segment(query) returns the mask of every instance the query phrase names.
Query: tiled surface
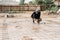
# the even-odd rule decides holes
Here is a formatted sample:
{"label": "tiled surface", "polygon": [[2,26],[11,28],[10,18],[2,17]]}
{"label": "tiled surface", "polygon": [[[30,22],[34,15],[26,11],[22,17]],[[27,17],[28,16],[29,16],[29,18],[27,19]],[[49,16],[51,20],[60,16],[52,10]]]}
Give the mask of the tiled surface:
{"label": "tiled surface", "polygon": [[[21,19],[17,18],[10,18],[2,19],[1,17],[0,22],[0,40],[60,40],[60,18],[49,18],[43,19],[41,23],[39,24],[35,23],[35,24],[32,23],[32,19],[30,18],[19,18]],[[56,24],[56,22],[57,22],[57,23]]]}

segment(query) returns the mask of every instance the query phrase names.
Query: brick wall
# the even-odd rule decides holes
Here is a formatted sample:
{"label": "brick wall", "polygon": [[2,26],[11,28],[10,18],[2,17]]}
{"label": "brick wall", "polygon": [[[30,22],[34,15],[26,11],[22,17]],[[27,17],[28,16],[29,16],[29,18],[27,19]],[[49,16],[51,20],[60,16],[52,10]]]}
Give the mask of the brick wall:
{"label": "brick wall", "polygon": [[37,5],[21,5],[19,6],[15,5],[17,6],[12,6],[0,5],[0,12],[9,12],[13,11],[14,12],[19,11],[17,12],[24,11],[33,11],[38,7],[42,10],[44,10],[44,6],[39,5],[35,6]]}

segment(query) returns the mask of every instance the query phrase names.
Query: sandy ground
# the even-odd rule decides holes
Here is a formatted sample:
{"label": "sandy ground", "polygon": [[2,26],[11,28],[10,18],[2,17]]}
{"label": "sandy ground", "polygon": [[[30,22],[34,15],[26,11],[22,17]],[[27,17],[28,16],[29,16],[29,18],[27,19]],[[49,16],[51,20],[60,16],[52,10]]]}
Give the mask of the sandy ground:
{"label": "sandy ground", "polygon": [[[42,17],[41,15],[42,20],[40,24],[34,23],[36,24],[33,23],[31,17],[30,19],[31,13],[29,12],[27,13],[23,14],[25,13],[21,14],[16,14],[21,16],[19,18],[19,16],[16,18],[0,18],[0,40],[60,40],[60,16],[52,15],[47,15],[42,13]],[[15,13],[14,15],[16,15]]]}

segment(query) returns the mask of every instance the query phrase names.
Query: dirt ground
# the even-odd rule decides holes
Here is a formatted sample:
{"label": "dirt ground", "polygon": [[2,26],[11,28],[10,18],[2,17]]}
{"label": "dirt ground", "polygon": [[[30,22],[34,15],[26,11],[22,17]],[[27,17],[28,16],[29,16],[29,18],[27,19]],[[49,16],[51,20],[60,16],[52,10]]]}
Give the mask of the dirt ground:
{"label": "dirt ground", "polygon": [[[36,24],[33,23],[31,17],[30,17],[32,13],[33,12],[24,12],[26,13],[22,13],[12,14],[16,16],[13,18],[8,18],[6,17],[2,18],[4,17],[0,18],[0,40],[60,40],[60,15],[47,15],[46,13],[42,12],[41,16],[42,20],[40,24],[34,23]],[[4,15],[8,15],[3,13],[2,13]],[[1,14],[0,13],[0,15],[1,15]]]}

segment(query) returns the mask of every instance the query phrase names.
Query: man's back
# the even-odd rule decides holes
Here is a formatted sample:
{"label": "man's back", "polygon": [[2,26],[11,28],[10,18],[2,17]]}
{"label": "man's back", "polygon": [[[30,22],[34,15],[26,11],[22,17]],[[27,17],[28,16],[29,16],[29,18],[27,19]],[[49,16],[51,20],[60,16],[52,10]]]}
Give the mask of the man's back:
{"label": "man's back", "polygon": [[34,13],[30,16],[33,18],[39,19],[41,14],[40,12],[36,11],[37,12],[32,12]]}

